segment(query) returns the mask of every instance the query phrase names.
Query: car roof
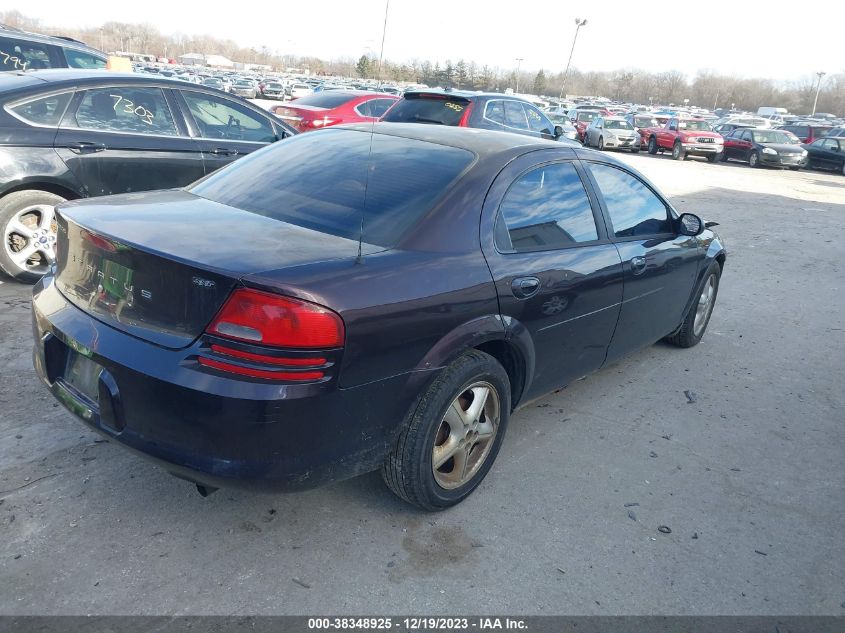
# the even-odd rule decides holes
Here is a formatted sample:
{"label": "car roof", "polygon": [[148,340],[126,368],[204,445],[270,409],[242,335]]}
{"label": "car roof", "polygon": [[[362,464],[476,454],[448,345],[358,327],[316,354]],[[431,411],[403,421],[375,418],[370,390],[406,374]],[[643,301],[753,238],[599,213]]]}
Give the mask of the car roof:
{"label": "car roof", "polygon": [[453,96],[470,100],[482,98],[511,99],[527,103],[531,103],[520,96],[491,92],[478,92],[461,90],[443,89],[415,89],[409,90],[404,93],[405,96],[412,95],[420,95],[431,94]]}
{"label": "car roof", "polygon": [[43,69],[37,70],[0,73],[0,93],[49,84],[53,87],[58,88],[97,83],[103,81],[110,83],[147,83],[151,82],[168,86],[179,85],[191,86],[196,88],[197,84],[177,79],[161,77],[144,73],[126,73],[116,72],[104,69]]}
{"label": "car roof", "polygon": [[47,43],[68,48],[72,48],[94,53],[104,58],[108,57],[105,53],[78,40],[69,37],[61,36],[53,36],[30,32],[3,24],[0,24],[0,34],[6,37],[19,39],[42,43]]}
{"label": "car roof", "polygon": [[397,123],[379,122],[374,124],[360,123],[335,126],[336,129],[345,129],[399,137],[469,150],[480,156],[487,156],[512,151],[517,148],[526,151],[537,149],[575,149],[567,145],[554,141],[519,134],[475,128],[453,126],[431,125],[416,123]]}

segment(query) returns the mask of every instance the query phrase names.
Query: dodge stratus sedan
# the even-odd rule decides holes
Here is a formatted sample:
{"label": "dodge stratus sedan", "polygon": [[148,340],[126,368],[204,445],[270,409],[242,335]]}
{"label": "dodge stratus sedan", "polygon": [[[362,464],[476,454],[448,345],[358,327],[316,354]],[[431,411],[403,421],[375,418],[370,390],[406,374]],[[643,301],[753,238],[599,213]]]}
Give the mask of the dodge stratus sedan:
{"label": "dodge stratus sedan", "polygon": [[33,288],[34,366],[47,388],[85,424],[121,445],[145,455],[204,492],[233,485],[296,490],[380,469],[388,486],[403,499],[428,511],[448,507],[467,497],[490,471],[515,408],[661,339],[689,348],[702,339],[713,309],[726,254],[720,239],[695,214],[678,214],[653,185],[633,169],[601,153],[529,137],[465,128],[382,123],[323,129],[258,151],[184,189],[106,197],[59,205],[57,263]]}

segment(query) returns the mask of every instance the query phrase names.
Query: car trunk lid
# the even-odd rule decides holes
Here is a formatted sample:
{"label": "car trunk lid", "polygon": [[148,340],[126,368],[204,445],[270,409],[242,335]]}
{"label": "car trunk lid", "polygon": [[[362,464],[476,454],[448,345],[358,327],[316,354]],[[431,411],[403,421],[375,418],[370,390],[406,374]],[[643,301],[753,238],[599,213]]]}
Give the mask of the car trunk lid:
{"label": "car trunk lid", "polygon": [[171,349],[186,347],[200,335],[244,275],[328,259],[355,258],[358,247],[357,241],[322,233],[201,198],[179,190],[107,197],[63,206],[57,211],[58,247],[55,278],[58,289],[72,304],[101,321],[137,337]]}

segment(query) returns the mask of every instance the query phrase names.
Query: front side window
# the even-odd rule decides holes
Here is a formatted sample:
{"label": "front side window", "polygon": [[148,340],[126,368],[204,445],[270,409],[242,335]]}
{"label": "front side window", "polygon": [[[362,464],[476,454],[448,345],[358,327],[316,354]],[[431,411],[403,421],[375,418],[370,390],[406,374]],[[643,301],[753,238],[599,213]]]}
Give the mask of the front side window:
{"label": "front side window", "polygon": [[187,91],[183,91],[183,95],[194,118],[200,130],[200,136],[204,138],[270,143],[276,140],[275,132],[270,122],[237,103],[227,99],[206,94]]}
{"label": "front side window", "polygon": [[39,98],[18,104],[10,108],[13,113],[23,119],[33,124],[51,126],[57,126],[61,119],[73,94],[72,92],[68,92]]}
{"label": "front side window", "polygon": [[83,69],[101,69],[106,67],[106,60],[92,54],[71,49],[64,49],[64,53],[69,67]]}
{"label": "front side window", "polygon": [[551,134],[552,132],[552,126],[546,117],[536,108],[528,104],[523,104],[524,111],[530,128],[533,132]]}
{"label": "front side window", "polygon": [[356,112],[361,116],[379,118],[386,112],[395,101],[392,99],[373,99],[362,103],[355,107]]}
{"label": "front side window", "polygon": [[612,166],[594,163],[589,166],[604,200],[616,237],[628,237],[662,234],[672,232],[667,208],[660,198],[640,180],[627,172]]}
{"label": "front side window", "polygon": [[572,163],[558,163],[538,167],[524,174],[512,184],[501,203],[497,229],[497,244],[501,250],[508,251],[525,252],[556,249],[598,239],[595,221],[587,194],[580,177]]}
{"label": "front side window", "polygon": [[7,71],[45,69],[53,67],[47,45],[24,41],[0,38],[0,71]]}
{"label": "front side window", "polygon": [[178,133],[168,105],[160,88],[124,86],[89,90],[86,91],[76,113],[77,127],[84,129],[140,134],[176,136]]}

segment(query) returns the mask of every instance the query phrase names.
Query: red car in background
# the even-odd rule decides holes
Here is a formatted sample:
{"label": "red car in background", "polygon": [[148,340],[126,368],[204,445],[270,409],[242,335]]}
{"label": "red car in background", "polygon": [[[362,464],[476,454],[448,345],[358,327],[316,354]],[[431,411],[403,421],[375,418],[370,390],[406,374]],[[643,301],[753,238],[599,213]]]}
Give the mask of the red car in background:
{"label": "red car in background", "polygon": [[270,110],[287,123],[302,132],[318,129],[342,123],[371,122],[378,120],[398,99],[396,95],[355,90],[329,90],[302,97],[291,103],[273,106]]}

